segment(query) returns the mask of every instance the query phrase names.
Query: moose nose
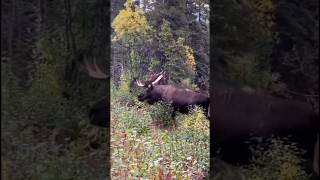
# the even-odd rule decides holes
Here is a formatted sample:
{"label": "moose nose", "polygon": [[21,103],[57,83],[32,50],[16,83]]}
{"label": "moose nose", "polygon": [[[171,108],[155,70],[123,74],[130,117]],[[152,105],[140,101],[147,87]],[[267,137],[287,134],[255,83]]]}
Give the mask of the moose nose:
{"label": "moose nose", "polygon": [[143,101],[143,94],[140,94],[138,97],[139,102],[140,101]]}

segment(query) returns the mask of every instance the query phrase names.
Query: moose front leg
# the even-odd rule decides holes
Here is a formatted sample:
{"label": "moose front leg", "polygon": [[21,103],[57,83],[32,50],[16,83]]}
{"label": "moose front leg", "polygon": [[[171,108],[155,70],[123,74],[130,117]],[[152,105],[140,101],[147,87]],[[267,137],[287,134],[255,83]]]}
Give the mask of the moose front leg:
{"label": "moose front leg", "polygon": [[172,119],[175,119],[176,113],[177,110],[178,112],[178,108],[174,107],[172,112],[171,115]]}

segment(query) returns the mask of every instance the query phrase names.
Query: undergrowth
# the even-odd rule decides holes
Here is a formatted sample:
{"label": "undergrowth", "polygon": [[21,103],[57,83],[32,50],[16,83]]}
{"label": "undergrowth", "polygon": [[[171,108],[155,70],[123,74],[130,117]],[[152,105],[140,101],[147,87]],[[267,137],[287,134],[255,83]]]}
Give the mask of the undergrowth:
{"label": "undergrowth", "polygon": [[112,178],[147,179],[164,179],[168,178],[179,179],[205,179],[208,177],[209,161],[209,122],[205,117],[202,110],[199,108],[194,109],[189,115],[178,115],[173,123],[171,117],[170,106],[163,104],[157,104],[150,106],[136,101],[133,106],[127,106],[123,102],[118,100],[130,96],[128,91],[117,90],[113,88],[111,94],[111,154],[111,159],[112,167],[111,172]]}

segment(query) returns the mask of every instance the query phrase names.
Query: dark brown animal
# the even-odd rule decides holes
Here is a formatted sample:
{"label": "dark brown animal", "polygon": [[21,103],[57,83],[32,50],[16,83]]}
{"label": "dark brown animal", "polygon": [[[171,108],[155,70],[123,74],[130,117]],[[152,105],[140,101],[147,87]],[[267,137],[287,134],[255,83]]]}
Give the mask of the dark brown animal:
{"label": "dark brown animal", "polygon": [[[222,159],[232,163],[241,163],[246,162],[251,155],[248,146],[245,142],[252,137],[267,137],[273,135],[283,137],[291,135],[291,140],[297,142],[299,146],[306,150],[306,157],[313,162],[313,170],[319,177],[319,138],[317,138],[319,132],[318,115],[314,113],[312,107],[307,103],[290,100],[286,100],[239,88],[230,88],[230,86],[225,86],[215,83],[211,93],[212,101],[215,105],[211,107],[213,127],[212,135],[213,143],[212,145],[214,152],[219,149],[221,150],[219,155]],[[138,96],[139,100],[152,104],[159,101],[163,101],[172,103],[177,111],[187,114],[189,105],[203,105],[208,112],[210,99],[206,95],[170,85],[160,85],[159,82],[166,84],[166,81],[161,82],[164,75],[160,73],[148,78],[154,79],[157,75],[157,78],[153,81],[147,81],[141,82],[137,81],[137,85],[142,85],[145,89],[145,93]],[[109,101],[105,98],[96,103],[91,109],[90,114],[92,118],[91,123],[101,127],[107,127],[109,123],[109,118],[108,109]],[[92,66],[86,65],[88,74],[95,79],[106,79],[108,78],[96,65]]]}
{"label": "dark brown animal", "polygon": [[[291,140],[298,143],[299,146],[307,151],[306,156],[311,161],[315,155],[315,142],[317,141],[318,127],[318,116],[314,111],[312,107],[307,103],[290,100],[280,99],[252,91],[247,91],[243,89],[237,89],[219,84],[214,84],[213,90],[211,95],[213,104],[212,110],[213,130],[212,137],[214,142],[213,147],[214,151],[220,149],[220,153],[219,157],[228,162],[236,164],[238,163],[242,164],[247,162],[251,154],[246,143],[251,137],[269,137],[273,135],[281,137],[285,137],[291,135]],[[317,158],[314,166],[320,164]]]}
{"label": "dark brown animal", "polygon": [[[191,106],[197,105],[203,108],[208,118],[208,112],[210,101],[209,97],[205,94],[201,93],[198,93],[188,89],[184,89],[176,86],[170,85],[161,85],[157,84],[163,77],[163,75],[160,75],[159,77],[150,84],[147,87],[144,92],[138,96],[138,100],[141,101],[147,102],[149,104],[153,104],[157,102],[164,102],[169,103],[171,104],[173,108],[173,112],[172,116],[174,117],[177,110],[178,111],[185,114],[188,113]],[[140,86],[146,87],[147,86],[139,81],[136,83]]]}

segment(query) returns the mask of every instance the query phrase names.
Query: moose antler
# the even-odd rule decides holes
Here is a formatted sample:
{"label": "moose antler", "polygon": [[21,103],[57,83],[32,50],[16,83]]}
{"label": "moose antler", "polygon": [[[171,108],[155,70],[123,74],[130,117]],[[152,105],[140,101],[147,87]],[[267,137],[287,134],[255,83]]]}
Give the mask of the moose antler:
{"label": "moose antler", "polygon": [[136,80],[136,82],[137,86],[144,87],[146,87],[151,84],[155,85],[157,83],[164,77],[164,71],[159,72],[161,73],[151,74],[148,79],[144,81]]}
{"label": "moose antler", "polygon": [[163,74],[161,74],[156,80],[152,82],[152,85],[156,84],[163,78]]}
{"label": "moose antler", "polygon": [[152,75],[158,76],[164,73],[163,69],[161,72],[154,74]]}
{"label": "moose antler", "polygon": [[92,67],[92,65],[90,65],[85,59],[84,62],[85,68],[87,69],[88,75],[94,78],[99,79],[106,79],[110,77],[108,76],[98,67],[96,63],[96,59],[94,59],[93,61],[93,65],[95,67]]}
{"label": "moose antler", "polygon": [[145,85],[139,80],[137,80],[136,83],[138,86],[143,87]]}

